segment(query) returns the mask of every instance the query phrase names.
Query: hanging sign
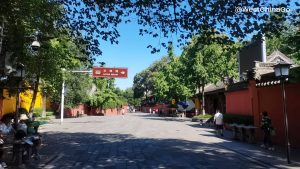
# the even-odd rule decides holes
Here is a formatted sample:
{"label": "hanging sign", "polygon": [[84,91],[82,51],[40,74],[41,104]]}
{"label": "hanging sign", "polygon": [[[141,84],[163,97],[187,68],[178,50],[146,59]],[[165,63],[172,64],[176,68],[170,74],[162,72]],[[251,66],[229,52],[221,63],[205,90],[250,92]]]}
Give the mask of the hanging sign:
{"label": "hanging sign", "polygon": [[100,67],[94,67],[92,71],[93,78],[94,77],[111,78],[127,78],[128,76],[128,68],[116,68]]}

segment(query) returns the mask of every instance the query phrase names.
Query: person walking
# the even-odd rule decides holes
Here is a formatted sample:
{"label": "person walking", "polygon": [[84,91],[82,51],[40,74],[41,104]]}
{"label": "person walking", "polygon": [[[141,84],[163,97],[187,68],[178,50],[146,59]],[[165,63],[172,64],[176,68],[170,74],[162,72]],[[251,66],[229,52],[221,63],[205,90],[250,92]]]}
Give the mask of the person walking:
{"label": "person walking", "polygon": [[262,111],[262,115],[261,128],[263,130],[264,134],[264,141],[262,145],[260,146],[262,147],[270,150],[274,150],[274,149],[271,137],[271,132],[275,129],[272,127],[272,123],[270,117],[268,116],[268,112],[264,111],[263,113]]}
{"label": "person walking", "polygon": [[216,127],[217,134],[223,136],[223,115],[217,108],[216,113],[214,116],[214,123]]}

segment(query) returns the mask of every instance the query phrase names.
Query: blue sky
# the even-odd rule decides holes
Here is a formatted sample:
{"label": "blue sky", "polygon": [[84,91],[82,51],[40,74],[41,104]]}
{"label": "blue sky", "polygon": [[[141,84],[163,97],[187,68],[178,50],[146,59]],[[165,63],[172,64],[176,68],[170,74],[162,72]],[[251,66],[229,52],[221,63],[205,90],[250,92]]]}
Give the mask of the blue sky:
{"label": "blue sky", "polygon": [[[167,50],[161,47],[161,52],[153,54],[151,54],[151,49],[147,48],[148,45],[159,46],[159,39],[150,37],[149,35],[141,36],[139,34],[139,27],[137,23],[131,22],[133,23],[121,24],[118,29],[121,36],[119,39],[119,44],[115,44],[113,45],[108,42],[101,42],[101,49],[103,53],[102,56],[98,57],[96,62],[102,61],[106,63],[106,67],[128,67],[128,79],[116,79],[116,86],[121,89],[125,89],[133,85],[133,79],[135,75],[145,69],[156,60],[158,60],[167,54]],[[174,45],[176,55],[181,55],[181,50]],[[173,42],[175,43],[176,38]]]}

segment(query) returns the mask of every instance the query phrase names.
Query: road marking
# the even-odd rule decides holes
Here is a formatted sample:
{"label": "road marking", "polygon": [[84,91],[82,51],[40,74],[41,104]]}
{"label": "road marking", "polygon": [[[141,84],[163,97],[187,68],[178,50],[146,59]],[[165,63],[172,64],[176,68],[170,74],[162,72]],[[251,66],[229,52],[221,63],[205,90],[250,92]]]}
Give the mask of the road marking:
{"label": "road marking", "polygon": [[47,162],[46,162],[44,167],[42,168],[49,169],[56,167],[52,164],[54,164],[60,159],[64,156],[63,153],[58,154],[60,155],[55,156],[52,158]]}

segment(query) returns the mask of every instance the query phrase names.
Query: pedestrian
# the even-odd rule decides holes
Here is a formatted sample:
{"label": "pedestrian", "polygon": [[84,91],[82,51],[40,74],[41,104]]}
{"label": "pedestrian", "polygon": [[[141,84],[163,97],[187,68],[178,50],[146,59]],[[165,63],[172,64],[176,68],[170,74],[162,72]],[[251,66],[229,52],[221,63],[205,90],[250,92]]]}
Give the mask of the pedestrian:
{"label": "pedestrian", "polygon": [[7,135],[14,134],[14,130],[11,123],[11,118],[8,116],[4,115],[1,120],[0,125],[0,130],[2,134]]}
{"label": "pedestrian", "polygon": [[1,162],[0,164],[0,168],[6,168],[7,166],[5,162],[4,162],[2,158],[3,156],[3,149],[4,143],[8,141],[8,140],[12,140],[10,136],[13,136],[14,132],[14,130],[11,124],[11,118],[8,116],[4,115],[1,120],[0,123],[0,158]]}
{"label": "pedestrian", "polygon": [[20,120],[18,126],[17,125],[17,130],[23,130],[27,135],[27,129],[28,127],[26,123],[28,119],[27,115],[25,114],[21,114],[20,116]]}
{"label": "pedestrian", "polygon": [[122,115],[126,114],[125,113],[125,109],[126,108],[122,107],[121,112]]}
{"label": "pedestrian", "polygon": [[215,114],[214,117],[214,123],[216,127],[216,130],[217,134],[223,136],[223,114],[217,109]]}
{"label": "pedestrian", "polygon": [[261,128],[263,130],[264,134],[264,141],[262,145],[260,146],[262,147],[270,150],[274,150],[274,149],[271,137],[271,133],[273,132],[274,128],[273,128],[271,120],[269,116],[268,117],[268,112],[264,111],[263,113],[262,111],[262,115]]}

